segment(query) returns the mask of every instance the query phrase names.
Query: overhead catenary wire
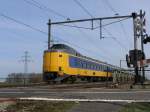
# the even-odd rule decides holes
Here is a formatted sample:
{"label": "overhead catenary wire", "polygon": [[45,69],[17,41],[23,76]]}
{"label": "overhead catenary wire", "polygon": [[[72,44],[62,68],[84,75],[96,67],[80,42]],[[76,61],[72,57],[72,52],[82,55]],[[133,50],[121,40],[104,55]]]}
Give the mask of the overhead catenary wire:
{"label": "overhead catenary wire", "polygon": [[[94,18],[92,14],[78,0],[74,0],[74,2],[78,5],[92,18]],[[116,41],[117,43],[119,43],[120,46],[121,46],[122,48],[125,48],[123,47],[124,45],[121,45],[121,43],[114,36],[112,36],[112,34],[106,30],[109,35],[111,34],[111,38],[113,38],[114,41]],[[103,50],[106,53],[106,50]],[[101,49],[102,50],[102,49]]]}
{"label": "overhead catenary wire", "polygon": [[15,19],[11,17],[1,13],[0,16],[4,17],[5,18],[13,21],[17,23],[25,26],[31,29],[42,33],[43,34],[48,34],[46,32],[32,26],[21,21]]}
{"label": "overhead catenary wire", "polygon": [[[0,13],[0,17],[1,16],[7,19],[19,24],[31,29],[40,33],[45,34],[43,35],[48,35],[48,33],[40,29],[36,28],[31,25],[29,25],[23,22],[11,17],[6,15],[2,13]],[[84,51],[93,52],[95,51],[92,50],[88,50],[77,45],[64,40],[58,37],[59,36],[52,35],[52,37],[54,37],[70,45],[77,46],[75,47],[80,48],[84,50]],[[101,54],[101,58],[105,59],[105,56],[102,56]],[[97,52],[95,52],[95,53],[96,53]]]}
{"label": "overhead catenary wire", "polygon": [[[119,14],[116,10],[111,4],[108,0],[102,0],[104,4],[105,3],[108,7],[115,15],[119,15]],[[130,39],[129,40],[128,35],[125,28],[123,23],[120,21],[120,26],[122,30],[123,34],[124,32],[124,37],[128,39],[128,40],[130,44],[130,47],[132,43],[129,41]],[[120,19],[119,18],[119,20],[120,20]]]}
{"label": "overhead catenary wire", "polygon": [[[128,18],[121,19],[108,23],[102,25],[102,28],[116,23],[127,20],[127,19],[131,19],[127,17]],[[100,26],[96,26],[98,27],[92,28],[95,29],[100,28]]]}
{"label": "overhead catenary wire", "polygon": [[114,37],[104,26],[104,30],[110,35],[112,39],[116,41],[121,47],[127,50],[126,47],[127,46],[124,46],[121,42],[116,39],[116,37]]}
{"label": "overhead catenary wire", "polygon": [[[53,10],[38,2],[34,0],[28,1],[30,0],[24,0],[25,2],[31,5],[35,5],[34,6],[41,9],[42,10],[50,12],[52,11],[54,14],[65,19],[70,19],[70,18],[63,15]],[[79,28],[83,28],[85,27],[80,27],[75,25],[74,23],[73,26],[74,27],[78,28],[78,31],[81,33],[85,35],[86,34],[79,29]],[[87,29],[89,28],[84,28]],[[32,1],[32,2],[31,3],[31,1]],[[90,40],[90,42],[91,42],[91,41]],[[94,45],[95,45],[95,44],[94,43]],[[97,47],[96,46],[96,48],[97,48]],[[106,56],[105,55],[105,57],[106,57]]]}
{"label": "overhead catenary wire", "polygon": [[118,15],[118,13],[112,6],[108,0],[102,0],[103,2],[104,3],[105,3],[112,12],[116,15]]}
{"label": "overhead catenary wire", "polygon": [[[41,6],[42,5],[38,2],[34,0],[30,0],[33,1],[36,5],[36,7],[39,6],[37,7],[43,10],[43,7],[45,11],[49,9],[48,7],[47,9],[47,7],[43,5]],[[55,13],[53,10],[54,13],[59,16],[65,18],[69,18],[65,16],[61,16],[62,14]],[[76,27],[80,28],[79,27],[74,25],[75,26],[72,26],[78,28]],[[33,5],[33,3],[29,3],[31,2],[28,3]],[[87,11],[86,12],[89,10],[83,9]],[[52,11],[50,10],[49,10],[50,12]],[[24,0],[27,1],[29,0]],[[88,13],[90,14],[89,11]],[[80,32],[82,33],[81,30]],[[114,38],[116,37],[111,37]],[[83,6],[82,8],[84,8]],[[91,14],[90,16],[92,16]],[[80,5],[81,5],[81,4],[80,3]],[[118,42],[117,41],[117,43],[118,43]]]}
{"label": "overhead catenary wire", "polygon": [[[92,18],[94,18],[92,14],[77,0],[74,0],[75,3],[82,8],[85,12],[86,13]],[[113,33],[108,32],[109,31],[105,29],[107,28],[103,29],[106,31],[108,35],[110,35],[114,41],[118,42],[116,43],[120,43],[119,44],[123,49],[127,50],[126,47],[127,46],[123,47],[124,45],[121,44],[123,43],[121,43],[111,34]]]}
{"label": "overhead catenary wire", "polygon": [[74,2],[80,6],[83,10],[84,11],[92,18],[93,18],[93,15],[81,4],[78,0],[74,0]]}
{"label": "overhead catenary wire", "polygon": [[[68,19],[67,16],[61,14],[50,8],[49,8],[42,4],[37,1],[33,0],[22,0],[29,4],[38,8],[39,8],[44,11],[55,14],[56,15],[65,19]],[[31,3],[31,1],[32,1],[32,2]]]}
{"label": "overhead catenary wire", "polygon": [[[94,30],[100,28],[100,26],[94,27],[93,28],[89,27],[76,26],[72,25],[60,24],[56,24],[59,25],[68,27],[77,28],[88,30]],[[121,21],[126,21],[124,20],[131,19],[127,17],[127,18],[122,19],[118,20],[108,23],[104,24],[101,26],[102,28],[113,24],[117,23]]]}
{"label": "overhead catenary wire", "polygon": [[[78,0],[74,0],[75,3],[78,4],[87,14],[90,15],[91,18],[93,18],[93,15]],[[93,42],[93,40],[91,40],[88,36],[86,36],[88,40],[90,39],[90,42]],[[81,30],[79,32],[84,33]],[[101,50],[105,51],[106,52],[106,51],[101,48]],[[85,28],[85,29],[89,29],[89,28]],[[95,44],[93,44],[95,46]],[[107,56],[105,56],[106,58]],[[97,50],[97,47],[96,47]],[[76,28],[78,28],[76,27]],[[91,29],[91,28],[90,29]]]}

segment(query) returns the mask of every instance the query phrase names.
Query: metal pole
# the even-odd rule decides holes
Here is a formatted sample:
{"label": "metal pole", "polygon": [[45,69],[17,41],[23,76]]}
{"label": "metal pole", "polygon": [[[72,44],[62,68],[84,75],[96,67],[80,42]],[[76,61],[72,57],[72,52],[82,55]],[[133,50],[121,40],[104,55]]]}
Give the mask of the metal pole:
{"label": "metal pole", "polygon": [[24,59],[25,57],[24,62],[25,60],[24,67],[25,67],[24,70],[24,83],[23,81],[25,87],[26,81],[27,76],[26,76],[28,72],[28,60],[29,62],[28,57],[28,51],[25,51],[25,55]]}
{"label": "metal pole", "polygon": [[134,37],[134,54],[135,64],[134,62],[135,74],[136,74],[135,77],[135,83],[139,82],[138,81],[138,76],[139,78],[138,74],[138,70],[137,59],[137,48],[138,50],[137,43],[137,38],[136,25],[136,20],[137,16],[136,15],[138,14],[134,13],[132,14],[133,16],[133,23]]}
{"label": "metal pole", "polygon": [[[144,46],[143,39],[144,41],[143,28],[143,15],[142,10],[140,10],[140,14],[141,24],[141,32],[140,30],[141,36],[141,50],[143,54],[144,52]],[[143,84],[145,80],[145,68],[144,67],[140,68],[142,69],[142,78],[141,83]]]}
{"label": "metal pole", "polygon": [[[59,22],[52,22],[51,25],[64,24],[70,23],[83,22],[89,21],[102,20],[116,19],[127,18],[131,18],[134,16],[130,15],[125,15],[127,16],[118,16],[108,17],[94,18],[86,19],[72,20],[67,21],[69,20],[65,21]],[[137,16],[139,16],[138,14]]]}
{"label": "metal pole", "polygon": [[48,27],[48,51],[50,49],[51,45],[50,46],[51,38],[51,20],[49,18]]}
{"label": "metal pole", "polygon": [[121,61],[123,60],[120,60],[120,69],[121,67]]}
{"label": "metal pole", "polygon": [[25,58],[24,69],[24,73],[27,74],[28,72],[28,51],[25,51]]}
{"label": "metal pole", "polygon": [[122,66],[122,61],[127,61],[125,60],[120,60],[120,69]]}
{"label": "metal pole", "polygon": [[108,69],[109,70],[107,65],[107,78],[106,81],[107,79],[106,84],[106,88],[108,85],[108,80],[109,82],[108,73],[109,72]]}
{"label": "metal pole", "polygon": [[102,36],[102,20],[100,20],[100,39],[104,38]]}

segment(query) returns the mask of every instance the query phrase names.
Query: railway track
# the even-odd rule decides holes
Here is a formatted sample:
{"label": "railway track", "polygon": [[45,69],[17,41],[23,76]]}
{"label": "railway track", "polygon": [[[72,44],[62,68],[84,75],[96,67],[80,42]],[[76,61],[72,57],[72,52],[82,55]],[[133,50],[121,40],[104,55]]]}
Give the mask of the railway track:
{"label": "railway track", "polygon": [[[111,81],[107,82],[92,82],[88,83],[90,82],[85,82],[71,83],[72,84],[68,83],[62,83],[50,84],[44,83],[46,82],[32,84],[22,85],[10,85],[0,86],[1,88],[16,87],[31,87],[42,88],[57,89],[65,89],[80,88],[78,89],[83,88],[104,88],[102,87],[106,88],[104,87],[111,88],[116,88],[121,85],[125,85],[128,83],[122,83],[118,84],[114,83]],[[132,82],[131,85],[129,82],[128,86],[130,84],[131,86]]]}
{"label": "railway track", "polygon": [[106,87],[112,87],[110,86],[115,85],[111,82],[97,82],[95,83],[85,83],[71,84],[61,84],[49,85],[47,86],[51,89],[65,89],[78,88],[93,88]]}

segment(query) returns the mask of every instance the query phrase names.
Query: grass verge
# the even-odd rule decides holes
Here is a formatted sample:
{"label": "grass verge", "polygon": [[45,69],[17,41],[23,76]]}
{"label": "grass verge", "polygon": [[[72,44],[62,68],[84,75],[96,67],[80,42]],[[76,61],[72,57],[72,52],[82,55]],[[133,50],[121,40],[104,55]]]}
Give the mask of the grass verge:
{"label": "grass verge", "polygon": [[132,103],[128,104],[119,111],[120,112],[150,112],[150,103]]}
{"label": "grass verge", "polygon": [[6,111],[11,112],[65,112],[70,109],[75,105],[75,102],[57,102],[41,101],[27,101],[23,100],[25,101],[21,100],[23,101],[18,100],[17,102],[16,100],[16,103],[12,105],[9,105],[6,109]]}

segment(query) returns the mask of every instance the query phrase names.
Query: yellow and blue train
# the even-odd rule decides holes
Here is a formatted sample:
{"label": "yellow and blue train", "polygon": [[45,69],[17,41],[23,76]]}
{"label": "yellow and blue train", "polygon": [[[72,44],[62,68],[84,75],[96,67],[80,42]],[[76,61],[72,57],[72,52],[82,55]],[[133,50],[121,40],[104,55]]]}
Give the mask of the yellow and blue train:
{"label": "yellow and blue train", "polygon": [[103,80],[103,81],[107,79],[108,80],[112,80],[112,72],[117,69],[121,69],[120,68],[94,59],[87,57],[84,56],[72,48],[64,44],[55,44],[50,48],[52,49],[44,51],[43,62],[43,79],[48,82],[48,81],[55,80],[62,80],[66,78],[73,77],[81,78],[81,79],[89,81],[98,81]]}

